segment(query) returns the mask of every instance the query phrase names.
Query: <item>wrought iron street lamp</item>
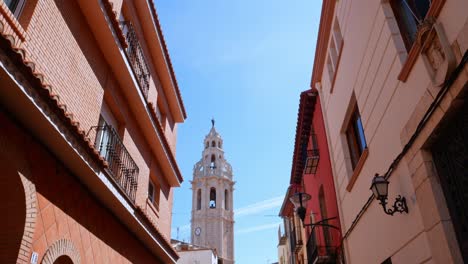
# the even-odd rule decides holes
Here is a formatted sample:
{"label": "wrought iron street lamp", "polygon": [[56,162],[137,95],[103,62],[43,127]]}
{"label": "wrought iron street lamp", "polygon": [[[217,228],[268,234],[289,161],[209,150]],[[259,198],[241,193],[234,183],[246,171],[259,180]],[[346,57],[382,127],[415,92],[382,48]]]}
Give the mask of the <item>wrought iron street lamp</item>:
{"label": "wrought iron street lamp", "polygon": [[296,189],[295,193],[289,197],[289,199],[294,206],[296,211],[296,212],[301,220],[303,227],[311,226],[313,228],[316,226],[324,226],[339,229],[338,227],[328,224],[327,221],[330,220],[337,218],[335,217],[327,218],[317,222],[308,224],[304,224],[304,222],[306,214],[306,205],[309,200],[311,200],[311,195],[308,194],[299,190],[298,185],[295,185]]}
{"label": "wrought iron street lamp", "polygon": [[392,215],[397,212],[401,213],[405,212],[408,213],[408,208],[406,202],[406,198],[399,195],[397,196],[393,205],[393,209],[389,208],[387,209],[388,187],[389,182],[382,176],[376,174],[372,181],[371,189],[373,193],[375,198],[380,201],[385,213],[389,215]]}

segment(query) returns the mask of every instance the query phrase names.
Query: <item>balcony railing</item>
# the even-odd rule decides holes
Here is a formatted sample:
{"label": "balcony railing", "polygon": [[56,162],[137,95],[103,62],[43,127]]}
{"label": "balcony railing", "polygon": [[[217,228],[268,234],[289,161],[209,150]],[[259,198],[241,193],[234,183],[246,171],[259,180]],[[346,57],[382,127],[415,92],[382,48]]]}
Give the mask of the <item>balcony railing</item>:
{"label": "balcony railing", "polygon": [[115,130],[110,125],[104,124],[105,125],[91,127],[87,134],[89,138],[95,138],[95,147],[103,158],[107,161],[108,165],[107,171],[125,194],[129,197],[132,202],[135,202],[137,188],[139,169],[135,162],[132,158]]}
{"label": "balcony railing", "polygon": [[132,68],[140,87],[140,89],[145,98],[148,99],[148,95],[150,78],[150,73],[148,65],[145,58],[139,41],[135,30],[131,22],[127,21],[123,21],[119,24],[121,24],[122,30],[125,36],[128,46],[126,50],[127,56]]}
{"label": "balcony railing", "polygon": [[331,235],[332,229],[324,226],[315,226],[312,231],[308,239],[306,247],[307,251],[308,260],[308,264],[319,263],[339,263],[338,252],[339,248],[337,246],[333,246],[331,240]]}

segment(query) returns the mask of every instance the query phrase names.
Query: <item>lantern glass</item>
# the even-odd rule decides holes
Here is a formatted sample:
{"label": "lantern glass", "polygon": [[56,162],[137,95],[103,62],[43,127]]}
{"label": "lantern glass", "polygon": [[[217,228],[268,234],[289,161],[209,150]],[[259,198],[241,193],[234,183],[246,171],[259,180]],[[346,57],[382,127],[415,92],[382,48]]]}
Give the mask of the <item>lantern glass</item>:
{"label": "lantern glass", "polygon": [[311,199],[311,196],[309,194],[301,192],[296,192],[296,193],[292,195],[289,199],[296,209],[300,207],[306,207],[306,203]]}
{"label": "lantern glass", "polygon": [[388,186],[389,182],[382,176],[376,175],[373,179],[371,187],[371,189],[375,197],[380,200],[382,199],[386,199],[388,194]]}

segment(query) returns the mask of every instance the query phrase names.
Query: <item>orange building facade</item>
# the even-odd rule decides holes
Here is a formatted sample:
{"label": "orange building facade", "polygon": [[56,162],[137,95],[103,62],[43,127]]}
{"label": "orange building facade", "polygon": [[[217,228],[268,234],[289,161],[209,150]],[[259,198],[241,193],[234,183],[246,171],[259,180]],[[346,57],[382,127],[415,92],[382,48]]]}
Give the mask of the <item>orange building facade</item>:
{"label": "orange building facade", "polygon": [[19,0],[0,2],[0,142],[1,196],[0,209],[5,217],[0,218],[0,263],[175,263],[179,257],[170,244],[171,216],[174,187],[178,187],[183,179],[175,159],[177,126],[187,118],[153,1],[91,0],[69,1],[63,0]]}

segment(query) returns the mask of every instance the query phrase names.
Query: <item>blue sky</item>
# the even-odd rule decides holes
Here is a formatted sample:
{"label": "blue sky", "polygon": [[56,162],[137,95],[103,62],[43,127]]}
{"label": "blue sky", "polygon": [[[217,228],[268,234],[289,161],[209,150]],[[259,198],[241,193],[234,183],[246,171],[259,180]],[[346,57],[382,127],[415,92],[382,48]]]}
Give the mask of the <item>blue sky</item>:
{"label": "blue sky", "polygon": [[235,221],[235,259],[238,264],[261,263],[271,263],[277,260],[277,229],[281,219],[277,216],[289,181],[300,92],[309,88],[322,1],[312,0],[271,1],[255,0],[216,1],[202,0],[155,0],[166,40],[188,115],[186,122],[178,127],[177,160],[185,180],[181,187],[175,191],[173,214],[173,238],[178,237],[175,230],[179,227],[178,239],[190,241],[190,228],[191,195],[190,184],[193,166],[201,157],[204,136],[211,130],[210,117],[216,118],[216,128],[224,140],[225,158],[232,164],[236,183],[234,195]]}

